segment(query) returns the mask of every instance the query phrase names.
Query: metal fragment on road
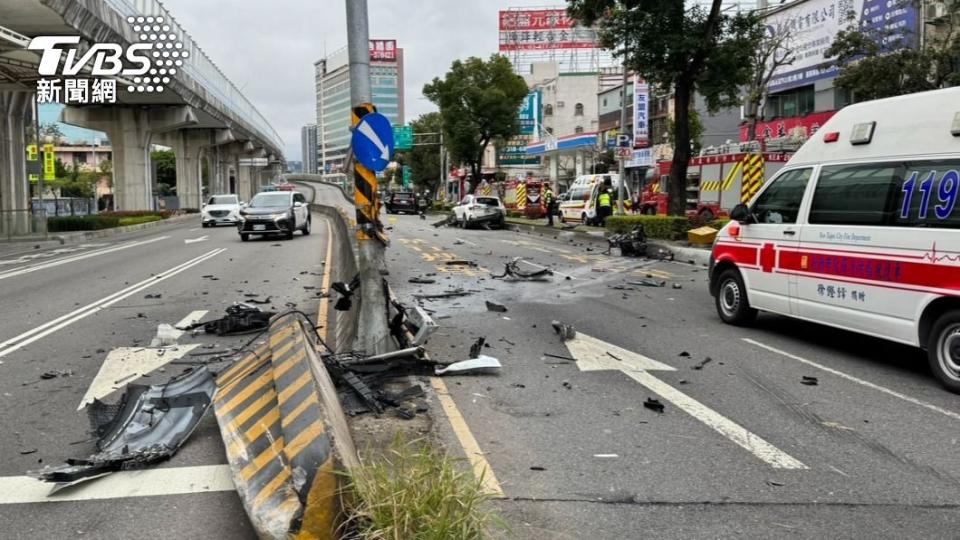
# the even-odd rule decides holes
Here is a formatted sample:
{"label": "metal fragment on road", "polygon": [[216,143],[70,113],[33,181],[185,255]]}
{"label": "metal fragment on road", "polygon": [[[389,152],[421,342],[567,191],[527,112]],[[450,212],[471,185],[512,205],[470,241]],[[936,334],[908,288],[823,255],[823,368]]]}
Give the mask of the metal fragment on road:
{"label": "metal fragment on road", "polygon": [[562,341],[568,341],[574,339],[576,336],[576,331],[572,325],[569,325],[557,320],[553,320],[551,324],[557,334],[561,337]]}
{"label": "metal fragment on road", "polygon": [[500,313],[504,313],[508,311],[507,307],[503,305],[488,301],[485,301],[485,304],[488,311]]}

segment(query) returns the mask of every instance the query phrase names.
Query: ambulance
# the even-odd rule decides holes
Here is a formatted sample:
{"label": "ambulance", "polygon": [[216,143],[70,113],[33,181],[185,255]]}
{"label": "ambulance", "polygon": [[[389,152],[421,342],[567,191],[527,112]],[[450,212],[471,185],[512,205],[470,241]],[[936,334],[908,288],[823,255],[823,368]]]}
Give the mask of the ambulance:
{"label": "ambulance", "polygon": [[[615,212],[617,205],[617,199],[620,179],[618,174],[592,174],[578,176],[571,185],[563,200],[559,202],[560,222],[565,223],[582,223],[588,225],[598,225],[597,208],[597,199],[603,186],[609,185],[613,191],[612,203]],[[625,208],[629,210],[631,203],[631,197],[629,185],[625,185]]]}
{"label": "ambulance", "polygon": [[931,370],[946,388],[960,394],[960,87],[886,99],[848,106],[831,118],[748,203],[736,206],[731,212],[732,221],[718,234],[711,256],[710,287],[720,319],[730,324],[745,325],[760,311],[776,313],[922,348],[926,351]]}

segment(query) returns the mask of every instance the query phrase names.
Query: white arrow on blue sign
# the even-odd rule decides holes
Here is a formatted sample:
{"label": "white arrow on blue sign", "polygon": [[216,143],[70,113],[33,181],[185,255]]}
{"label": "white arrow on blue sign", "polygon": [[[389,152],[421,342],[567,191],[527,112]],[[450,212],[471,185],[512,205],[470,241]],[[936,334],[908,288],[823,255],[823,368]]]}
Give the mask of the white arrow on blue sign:
{"label": "white arrow on blue sign", "polygon": [[377,113],[371,113],[362,117],[361,121],[354,129],[352,137],[352,148],[357,161],[365,167],[375,172],[383,171],[389,163],[394,151],[395,144],[391,123],[384,115]]}

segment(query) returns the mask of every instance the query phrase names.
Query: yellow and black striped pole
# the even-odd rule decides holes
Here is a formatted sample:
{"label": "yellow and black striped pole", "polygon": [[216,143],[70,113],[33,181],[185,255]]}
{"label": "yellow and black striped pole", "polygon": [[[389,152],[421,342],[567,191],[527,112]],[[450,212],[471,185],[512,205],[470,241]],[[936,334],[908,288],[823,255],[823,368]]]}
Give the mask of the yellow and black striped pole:
{"label": "yellow and black striped pole", "polygon": [[[382,228],[379,218],[378,181],[375,173],[356,161],[354,167],[355,201],[356,211],[357,233],[358,240],[363,241],[374,239],[387,240],[382,232]],[[376,107],[368,102],[352,108],[351,125],[354,129],[360,122],[362,118],[368,114],[376,112]]]}
{"label": "yellow and black striped pole", "polygon": [[749,202],[752,198],[759,190],[763,183],[765,173],[763,156],[759,154],[748,154],[743,159],[743,168],[741,192],[741,202],[745,204]]}

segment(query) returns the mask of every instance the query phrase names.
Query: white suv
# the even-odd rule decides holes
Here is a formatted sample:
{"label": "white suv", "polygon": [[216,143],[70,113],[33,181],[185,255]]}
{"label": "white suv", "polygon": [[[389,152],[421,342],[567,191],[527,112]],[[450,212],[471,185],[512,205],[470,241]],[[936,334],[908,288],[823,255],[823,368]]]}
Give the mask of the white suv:
{"label": "white suv", "polygon": [[224,224],[236,225],[241,221],[240,214],[241,204],[237,195],[229,194],[225,195],[215,195],[210,197],[201,209],[202,225],[204,227],[216,226],[220,224]]}
{"label": "white suv", "polygon": [[475,225],[486,224],[495,225],[502,228],[506,223],[506,210],[501,201],[498,197],[488,196],[467,195],[460,204],[454,207],[454,214],[459,225],[464,229]]}

